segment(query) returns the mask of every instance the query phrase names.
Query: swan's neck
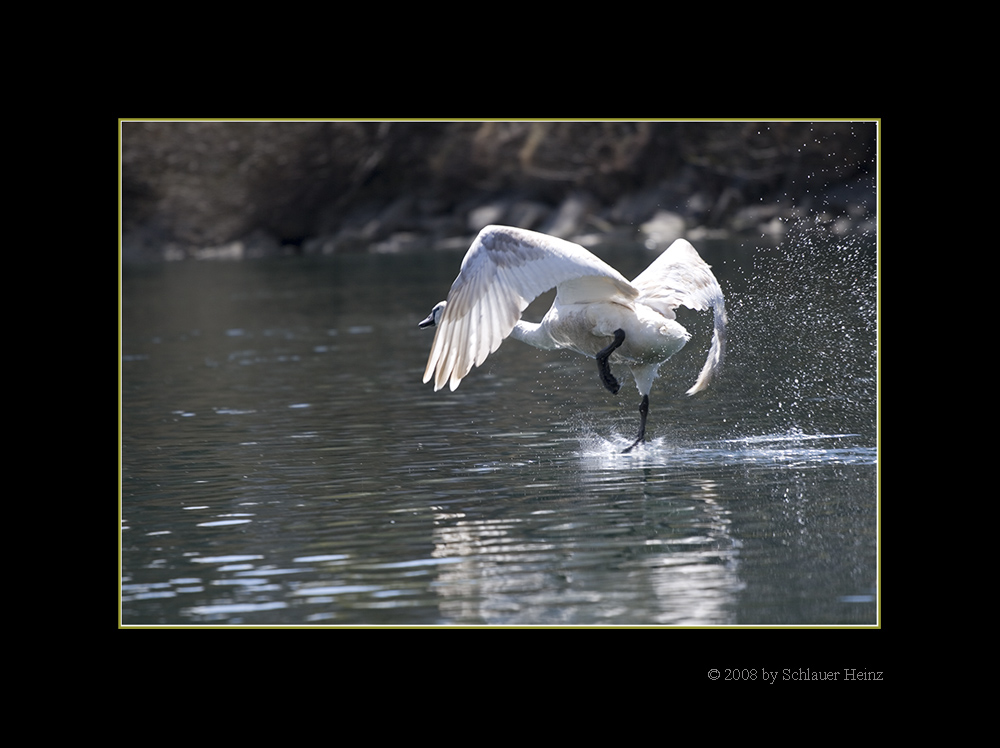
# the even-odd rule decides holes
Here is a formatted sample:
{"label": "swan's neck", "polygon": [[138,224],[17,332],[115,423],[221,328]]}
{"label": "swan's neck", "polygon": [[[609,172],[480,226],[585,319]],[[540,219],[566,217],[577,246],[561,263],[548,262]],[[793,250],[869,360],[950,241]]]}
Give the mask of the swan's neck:
{"label": "swan's neck", "polygon": [[511,333],[511,337],[546,351],[560,347],[552,337],[546,327],[541,324],[519,320],[515,325]]}

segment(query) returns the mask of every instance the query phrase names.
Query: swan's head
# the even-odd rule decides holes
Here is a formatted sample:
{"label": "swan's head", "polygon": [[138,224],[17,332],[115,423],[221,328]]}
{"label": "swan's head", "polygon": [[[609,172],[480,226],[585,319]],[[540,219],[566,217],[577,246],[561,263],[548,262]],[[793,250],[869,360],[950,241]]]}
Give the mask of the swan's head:
{"label": "swan's head", "polygon": [[446,307],[447,303],[446,301],[442,301],[435,305],[428,317],[421,321],[418,326],[421,328],[435,327],[438,323]]}

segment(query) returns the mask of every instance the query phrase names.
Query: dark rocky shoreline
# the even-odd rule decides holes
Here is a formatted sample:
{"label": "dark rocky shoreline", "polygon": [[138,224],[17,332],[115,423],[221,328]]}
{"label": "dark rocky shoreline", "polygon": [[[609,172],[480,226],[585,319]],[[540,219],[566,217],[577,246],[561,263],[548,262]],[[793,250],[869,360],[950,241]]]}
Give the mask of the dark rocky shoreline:
{"label": "dark rocky shoreline", "polygon": [[876,122],[293,122],[121,122],[121,127],[121,254],[124,261],[172,259],[237,259],[292,254],[419,251],[466,247],[480,227],[493,223],[515,225],[569,238],[586,245],[610,241],[642,241],[656,247],[682,235],[694,240],[704,237],[747,236],[778,242],[789,226],[807,220],[837,235],[875,231],[877,217]]}

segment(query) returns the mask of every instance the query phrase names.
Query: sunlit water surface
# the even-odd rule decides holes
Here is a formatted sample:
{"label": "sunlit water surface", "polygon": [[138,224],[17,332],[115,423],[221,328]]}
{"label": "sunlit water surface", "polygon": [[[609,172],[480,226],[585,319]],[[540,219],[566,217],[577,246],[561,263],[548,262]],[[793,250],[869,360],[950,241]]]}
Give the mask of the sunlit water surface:
{"label": "sunlit water surface", "polygon": [[[746,243],[698,242],[728,296],[730,343],[724,376],[701,396],[685,397],[705,357],[711,326],[709,317],[690,312],[681,319],[695,336],[665,368],[651,395],[650,444],[630,455],[620,454],[637,427],[638,396],[625,370],[617,397],[601,388],[594,362],[571,353],[541,352],[509,340],[452,393],[420,383],[432,335],[416,324],[447,293],[462,254],[290,258],[256,262],[126,266],[122,278],[122,357],[121,620],[124,624],[369,625],[622,625],[877,624],[876,264],[871,240],[816,241],[805,234],[775,249]],[[620,247],[597,252],[631,278],[656,256],[641,247]]]}

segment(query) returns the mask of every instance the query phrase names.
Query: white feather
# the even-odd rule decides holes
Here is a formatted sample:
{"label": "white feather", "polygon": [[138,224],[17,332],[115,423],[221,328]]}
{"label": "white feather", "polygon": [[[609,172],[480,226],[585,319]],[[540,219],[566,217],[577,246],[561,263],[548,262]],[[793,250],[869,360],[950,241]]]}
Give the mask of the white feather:
{"label": "white feather", "polygon": [[[454,391],[473,366],[480,366],[508,335],[543,349],[568,348],[593,357],[607,347],[621,329],[625,338],[612,355],[612,361],[622,361],[631,367],[640,393],[647,397],[659,366],[684,346],[690,335],[676,320],[674,310],[681,305],[697,310],[714,310],[714,333],[707,360],[688,395],[704,390],[722,363],[727,322],[722,291],[710,268],[688,241],[679,238],[631,283],[613,268],[577,244],[548,235],[512,227],[488,226],[481,231],[467,252],[446,301],[438,305],[422,326],[438,325],[422,381],[434,380],[435,391],[447,384]],[[520,321],[520,315],[534,298],[554,287],[558,291],[552,306],[539,324]]]}

